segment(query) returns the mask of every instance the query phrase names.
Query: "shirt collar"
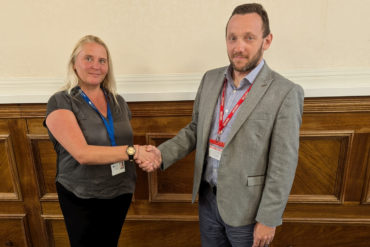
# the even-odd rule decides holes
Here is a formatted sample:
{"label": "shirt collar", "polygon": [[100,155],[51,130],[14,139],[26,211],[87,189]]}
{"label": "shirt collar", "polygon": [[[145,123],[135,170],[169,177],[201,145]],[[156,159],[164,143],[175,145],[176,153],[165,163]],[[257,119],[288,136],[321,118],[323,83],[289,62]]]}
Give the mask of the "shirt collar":
{"label": "shirt collar", "polygon": [[[263,58],[262,61],[249,73],[244,77],[240,83],[240,84],[239,88],[243,88],[245,85],[249,84],[253,84],[257,76],[261,70],[265,63]],[[229,65],[225,72],[225,76],[230,85],[235,88],[233,79],[232,78],[232,67],[233,66]]]}

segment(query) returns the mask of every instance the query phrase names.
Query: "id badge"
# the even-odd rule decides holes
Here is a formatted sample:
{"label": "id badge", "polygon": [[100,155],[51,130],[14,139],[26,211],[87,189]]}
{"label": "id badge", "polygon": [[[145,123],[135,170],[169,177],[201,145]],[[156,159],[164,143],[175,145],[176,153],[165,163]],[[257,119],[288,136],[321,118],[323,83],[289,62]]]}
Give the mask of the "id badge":
{"label": "id badge", "polygon": [[210,157],[219,161],[221,158],[222,152],[224,147],[224,143],[222,142],[217,141],[212,139],[210,139],[209,146],[209,157]]}
{"label": "id badge", "polygon": [[119,162],[111,164],[112,176],[114,176],[121,173],[125,172],[125,163],[123,162]]}

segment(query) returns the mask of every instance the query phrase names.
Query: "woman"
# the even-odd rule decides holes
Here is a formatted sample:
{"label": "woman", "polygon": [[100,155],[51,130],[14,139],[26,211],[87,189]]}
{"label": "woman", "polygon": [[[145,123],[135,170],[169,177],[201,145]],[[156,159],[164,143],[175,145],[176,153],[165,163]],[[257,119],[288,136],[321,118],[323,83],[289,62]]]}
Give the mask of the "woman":
{"label": "woman", "polygon": [[102,40],[91,35],[82,38],[76,45],[71,55],[68,66],[68,80],[63,90],[54,94],[49,100],[47,106],[47,113],[45,123],[57,154],[57,165],[56,186],[70,241],[72,247],[93,246],[117,246],[120,233],[134,192],[136,177],[135,158],[158,165],[161,161],[151,153],[145,151],[145,146],[133,145],[133,135],[130,123],[131,113],[127,104],[121,96],[117,94],[109,50]]}

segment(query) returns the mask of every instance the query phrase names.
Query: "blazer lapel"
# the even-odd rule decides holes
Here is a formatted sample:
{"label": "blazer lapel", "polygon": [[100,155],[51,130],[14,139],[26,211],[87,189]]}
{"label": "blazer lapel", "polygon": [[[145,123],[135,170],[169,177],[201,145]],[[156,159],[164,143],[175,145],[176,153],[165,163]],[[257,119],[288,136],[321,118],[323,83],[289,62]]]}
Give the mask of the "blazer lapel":
{"label": "blazer lapel", "polygon": [[226,66],[224,70],[220,70],[218,74],[213,78],[208,79],[213,81],[212,82],[207,84],[211,86],[210,87],[203,90],[207,90],[205,94],[207,100],[207,104],[204,106],[206,109],[204,112],[203,130],[203,134],[202,139],[203,143],[208,143],[209,134],[211,129],[211,126],[213,122],[213,117],[216,106],[217,108],[217,103],[225,77],[224,74],[224,73],[226,69]]}
{"label": "blazer lapel", "polygon": [[269,86],[272,80],[271,75],[271,71],[267,64],[265,64],[254,82],[251,90],[248,94],[245,100],[239,109],[230,131],[229,135],[225,144],[225,148],[243,124],[248,118],[251,113],[265,93]]}

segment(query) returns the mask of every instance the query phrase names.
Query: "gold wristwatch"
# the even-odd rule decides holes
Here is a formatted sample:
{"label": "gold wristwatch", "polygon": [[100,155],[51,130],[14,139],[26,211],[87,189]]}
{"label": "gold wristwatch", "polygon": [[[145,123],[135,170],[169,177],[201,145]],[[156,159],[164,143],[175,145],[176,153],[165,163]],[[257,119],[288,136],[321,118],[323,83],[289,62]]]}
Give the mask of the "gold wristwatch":
{"label": "gold wristwatch", "polygon": [[136,152],[136,150],[134,146],[130,145],[129,145],[126,150],[126,152],[129,158],[129,161],[132,162],[134,161],[134,156]]}

